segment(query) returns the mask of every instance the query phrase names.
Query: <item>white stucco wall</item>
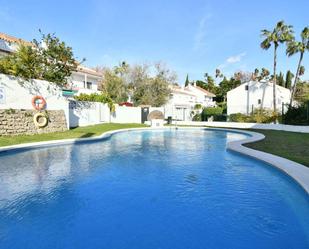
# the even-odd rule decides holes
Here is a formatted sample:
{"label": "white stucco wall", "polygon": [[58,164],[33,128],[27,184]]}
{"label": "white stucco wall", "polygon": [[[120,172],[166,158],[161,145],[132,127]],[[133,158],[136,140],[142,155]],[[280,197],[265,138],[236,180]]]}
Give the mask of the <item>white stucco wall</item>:
{"label": "white stucco wall", "polygon": [[[229,115],[235,113],[240,113],[247,114],[251,112],[252,108],[260,108],[273,109],[273,87],[272,83],[250,81],[250,82],[243,84],[232,90],[227,93],[227,114]],[[282,87],[278,85],[276,89],[277,99],[277,109],[281,113],[282,103],[289,103],[290,97],[290,90]],[[246,86],[248,86],[248,90],[246,90]],[[259,104],[259,100],[262,102]]]}
{"label": "white stucco wall", "polygon": [[139,107],[133,107],[119,106],[117,105],[113,114],[112,112],[111,118],[111,122],[116,123],[141,123],[141,108]]}
{"label": "white stucco wall", "polygon": [[66,115],[67,120],[69,119],[68,106],[68,101],[62,95],[62,90],[54,84],[46,81],[40,80],[33,80],[27,81],[21,78],[0,74],[0,88],[4,94],[4,98],[0,102],[0,109],[33,109],[32,102],[32,98],[37,95],[44,97],[47,103],[46,108],[48,110],[64,110]]}

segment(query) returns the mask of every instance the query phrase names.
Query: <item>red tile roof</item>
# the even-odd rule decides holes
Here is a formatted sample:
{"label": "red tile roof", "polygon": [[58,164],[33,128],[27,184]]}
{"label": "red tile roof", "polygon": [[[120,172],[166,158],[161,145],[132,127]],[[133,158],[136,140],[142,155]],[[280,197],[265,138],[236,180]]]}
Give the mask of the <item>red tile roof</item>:
{"label": "red tile roof", "polygon": [[16,43],[20,43],[25,45],[32,46],[32,43],[28,41],[18,38],[17,38],[13,36],[8,35],[4,33],[1,33],[0,31],[0,39],[1,39],[8,42]]}

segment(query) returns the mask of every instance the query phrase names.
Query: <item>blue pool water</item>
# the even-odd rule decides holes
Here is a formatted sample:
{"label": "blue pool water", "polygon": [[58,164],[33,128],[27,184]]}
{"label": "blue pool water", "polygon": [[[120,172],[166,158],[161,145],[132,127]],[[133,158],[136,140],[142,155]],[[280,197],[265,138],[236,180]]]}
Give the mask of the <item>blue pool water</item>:
{"label": "blue pool water", "polygon": [[302,188],[290,178],[271,166],[226,150],[226,142],[243,138],[247,135],[223,131],[187,130],[134,131],[115,134],[108,140],[89,143],[61,146],[11,153],[0,154],[0,249],[50,248],[83,249],[103,248],[110,249],[133,248],[131,249],[163,249],[260,248],[284,249],[309,248],[309,198]]}

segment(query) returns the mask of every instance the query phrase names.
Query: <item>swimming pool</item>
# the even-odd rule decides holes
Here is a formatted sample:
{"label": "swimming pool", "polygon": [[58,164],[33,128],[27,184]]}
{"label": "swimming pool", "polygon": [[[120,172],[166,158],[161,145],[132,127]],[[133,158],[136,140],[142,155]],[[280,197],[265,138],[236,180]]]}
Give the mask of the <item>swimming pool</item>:
{"label": "swimming pool", "polygon": [[247,157],[226,150],[226,142],[243,138],[247,135],[227,131],[179,129],[180,130],[156,130],[121,132],[104,141],[91,142],[0,154],[0,248],[75,248],[140,248],[161,248],[166,249],[195,248],[309,248],[309,198],[305,191],[289,177],[273,167]]}

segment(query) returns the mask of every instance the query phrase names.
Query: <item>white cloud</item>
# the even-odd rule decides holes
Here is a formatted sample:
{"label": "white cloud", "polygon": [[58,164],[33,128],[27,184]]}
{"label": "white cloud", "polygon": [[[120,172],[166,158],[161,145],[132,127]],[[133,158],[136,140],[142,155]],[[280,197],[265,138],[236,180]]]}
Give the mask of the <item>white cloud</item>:
{"label": "white cloud", "polygon": [[194,50],[198,50],[204,46],[205,44],[205,40],[207,32],[206,33],[206,29],[207,19],[208,21],[211,17],[211,14],[207,14],[207,15],[201,18],[198,25],[197,32],[195,33],[194,40]]}
{"label": "white cloud", "polygon": [[230,57],[226,59],[226,63],[233,64],[241,61],[242,57],[243,57],[247,54],[244,52],[243,53],[233,56]]}
{"label": "white cloud", "polygon": [[241,61],[246,54],[246,52],[244,52],[240,53],[240,54],[228,57],[223,64],[219,65],[218,68],[221,69],[225,68],[230,65],[235,64],[239,62],[241,62]]}

